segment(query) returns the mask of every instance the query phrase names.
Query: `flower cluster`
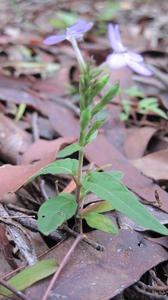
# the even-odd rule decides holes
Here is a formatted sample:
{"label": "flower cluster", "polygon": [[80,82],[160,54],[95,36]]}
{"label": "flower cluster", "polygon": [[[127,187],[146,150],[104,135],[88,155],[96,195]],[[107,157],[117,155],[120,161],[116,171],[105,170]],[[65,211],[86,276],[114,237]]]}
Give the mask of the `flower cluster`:
{"label": "flower cluster", "polygon": [[[127,49],[123,44],[121,40],[119,29],[119,25],[108,24],[108,37],[112,48],[113,48],[114,52],[108,55],[106,59],[106,62],[109,67],[113,69],[117,69],[122,67],[127,66],[137,73],[141,75],[148,76],[152,75],[152,72],[145,66],[143,62],[144,60],[143,56]],[[83,39],[83,34],[89,30],[93,27],[93,22],[78,21],[79,22],[70,27],[67,28],[64,34],[51,36],[44,40],[44,44],[48,45],[52,45],[67,40],[71,43],[75,51],[79,64],[82,69],[86,67],[82,56],[77,44],[77,39]]]}

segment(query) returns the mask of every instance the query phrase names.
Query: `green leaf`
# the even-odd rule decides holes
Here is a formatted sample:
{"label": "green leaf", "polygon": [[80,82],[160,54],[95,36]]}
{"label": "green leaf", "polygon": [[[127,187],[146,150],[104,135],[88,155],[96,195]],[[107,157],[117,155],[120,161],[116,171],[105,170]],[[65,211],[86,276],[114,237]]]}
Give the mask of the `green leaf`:
{"label": "green leaf", "polygon": [[131,103],[129,101],[125,100],[122,101],[122,106],[125,113],[129,116],[131,109]]}
{"label": "green leaf", "polygon": [[105,6],[102,10],[101,8],[99,20],[102,21],[111,21],[114,17],[115,19],[115,17],[117,13],[120,9],[120,5],[119,1],[117,2],[110,1],[106,2],[108,3],[104,2],[105,4]]}
{"label": "green leaf", "polygon": [[[7,281],[10,286],[11,284],[11,286],[19,291],[23,291],[24,289],[29,287],[33,284],[40,280],[45,278],[51,275],[56,271],[58,267],[58,263],[53,259],[49,259],[47,260],[43,260],[39,262],[32,266],[30,266],[25,269],[17,274]],[[0,286],[0,294],[9,297],[12,295],[12,292],[7,289],[7,288]],[[4,300],[4,297],[0,296],[0,300],[2,297]]]}
{"label": "green leaf", "polygon": [[85,138],[84,145],[88,144],[93,140],[96,138],[98,130],[103,124],[104,123],[104,119],[100,120],[98,120],[94,122],[91,128],[88,132]]}
{"label": "green leaf", "polygon": [[58,29],[61,28],[70,26],[77,22],[78,18],[78,16],[74,13],[70,11],[66,12],[66,11],[61,10],[56,13],[56,18],[54,18],[50,19],[50,24],[54,27]]}
{"label": "green leaf", "polygon": [[138,106],[139,112],[144,114],[148,112],[149,111],[151,111],[157,114],[163,118],[167,120],[168,118],[167,114],[162,110],[159,107],[158,101],[157,98],[149,97],[150,98],[145,98],[138,103]]}
{"label": "green leaf", "polygon": [[139,202],[137,200],[133,194],[114,176],[111,176],[111,180],[108,180],[109,176],[107,177],[106,173],[100,173],[96,172],[91,174],[89,178],[83,182],[85,189],[90,191],[94,193],[102,199],[109,201],[114,208],[121,212],[129,217],[138,224],[144,227],[165,235],[168,235],[168,229],[163,225],[145,209],[143,205]]}
{"label": "green leaf", "polygon": [[37,173],[30,178],[30,180],[32,180],[41,175],[50,174],[54,175],[57,174],[70,174],[74,176],[77,175],[74,173],[76,173],[78,166],[78,160],[74,159],[66,158],[67,159],[57,160],[50,164],[45,167],[40,169]]}
{"label": "green leaf", "polygon": [[82,131],[84,131],[87,127],[91,119],[91,113],[89,109],[90,108],[86,108],[86,109],[82,111],[80,119],[80,123]]}
{"label": "green leaf", "polygon": [[83,217],[86,221],[89,226],[96,229],[100,230],[104,232],[116,234],[118,233],[118,229],[117,228],[108,217],[105,216],[96,212],[89,212],[89,213],[84,215]]}
{"label": "green leaf", "polygon": [[72,154],[80,150],[81,148],[78,144],[74,143],[74,144],[69,145],[62,150],[58,152],[57,157],[58,158],[63,158]]}
{"label": "green leaf", "polygon": [[144,93],[138,90],[138,88],[134,85],[128,89],[125,90],[125,91],[131,98],[138,97],[143,98],[144,97]]}
{"label": "green leaf", "polygon": [[120,115],[120,120],[123,122],[128,120],[129,115],[124,112],[123,111]]}
{"label": "green leaf", "polygon": [[97,174],[100,174],[100,176],[103,176],[104,180],[112,182],[110,181],[114,179],[115,179],[119,181],[123,178],[124,174],[123,173],[119,171],[113,170],[114,171],[100,172],[94,171],[92,172],[93,176]]}
{"label": "green leaf", "polygon": [[101,101],[93,108],[92,113],[92,117],[96,114],[101,110],[102,110],[105,105],[109,103],[116,94],[118,92],[119,88],[119,84],[115,84],[103,97]]}
{"label": "green leaf", "polygon": [[149,98],[144,98],[143,100],[139,101],[138,106],[139,109],[147,109],[149,110],[152,105],[152,107],[156,107],[158,106],[158,102],[157,98],[151,97],[147,97]]}
{"label": "green leaf", "polygon": [[54,231],[66,220],[67,220],[72,217],[75,213],[77,208],[77,204],[74,197],[71,194],[61,193],[57,196],[55,196],[46,201],[44,204],[42,204],[38,212],[38,227],[41,232],[46,235],[47,235]]}
{"label": "green leaf", "polygon": [[23,116],[27,106],[25,103],[21,103],[19,106],[15,119],[16,122],[18,122]]}
{"label": "green leaf", "polygon": [[102,77],[97,81],[95,85],[92,89],[91,95],[88,101],[89,104],[93,103],[92,102],[92,101],[97,94],[104,88],[108,81],[110,76],[109,75],[108,73],[107,75],[106,75]]}
{"label": "green leaf", "polygon": [[151,108],[153,109],[149,109],[159,115],[161,117],[167,120],[168,118],[167,114],[162,110],[159,108]]}
{"label": "green leaf", "polygon": [[91,175],[98,174],[105,174],[103,175],[104,177],[102,178],[110,183],[114,176],[116,180],[120,181],[122,179],[123,175],[123,173],[119,171],[110,171],[102,173],[98,171],[94,170],[91,171],[88,172],[90,173],[86,173],[82,178],[82,190],[84,195],[86,196],[86,194],[90,191],[88,187],[87,189],[87,181],[90,179]]}

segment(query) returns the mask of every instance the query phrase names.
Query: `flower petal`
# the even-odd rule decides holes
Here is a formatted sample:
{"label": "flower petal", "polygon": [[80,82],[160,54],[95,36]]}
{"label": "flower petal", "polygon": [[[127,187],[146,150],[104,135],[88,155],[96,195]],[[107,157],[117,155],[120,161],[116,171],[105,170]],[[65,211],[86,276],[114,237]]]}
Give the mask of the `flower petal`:
{"label": "flower petal", "polygon": [[143,56],[139,54],[129,50],[127,51],[127,55],[129,55],[129,59],[131,59],[137,62],[143,62],[144,60]]}
{"label": "flower petal", "polygon": [[43,41],[43,43],[47,45],[51,45],[56,44],[66,39],[66,35],[64,34],[65,35],[60,35],[50,36]]}
{"label": "flower petal", "polygon": [[122,44],[119,28],[119,26],[117,23],[115,26],[115,33],[116,39],[118,42],[118,46],[120,50],[120,52],[122,52],[127,50],[125,46],[124,48],[123,42]]}
{"label": "flower petal", "polygon": [[125,57],[122,53],[114,53],[109,55],[108,55],[106,59],[106,61],[110,68],[115,69],[116,69],[126,66],[127,64]]}
{"label": "flower petal", "polygon": [[126,49],[123,45],[121,41],[119,30],[119,29],[118,25],[109,24],[108,27],[108,37],[112,47],[113,48],[115,52],[122,52],[126,50]]}
{"label": "flower petal", "polygon": [[74,38],[79,38],[83,36],[83,32],[84,33],[91,29],[92,28],[94,23],[93,22],[79,21],[79,22],[75,24],[70,27],[68,27],[66,33],[67,31],[67,38],[69,38],[69,35],[73,35]]}
{"label": "flower petal", "polygon": [[130,68],[137,73],[141,75],[147,76],[151,76],[152,75],[152,71],[146,67],[143,63],[139,63],[132,60],[128,60],[127,63]]}

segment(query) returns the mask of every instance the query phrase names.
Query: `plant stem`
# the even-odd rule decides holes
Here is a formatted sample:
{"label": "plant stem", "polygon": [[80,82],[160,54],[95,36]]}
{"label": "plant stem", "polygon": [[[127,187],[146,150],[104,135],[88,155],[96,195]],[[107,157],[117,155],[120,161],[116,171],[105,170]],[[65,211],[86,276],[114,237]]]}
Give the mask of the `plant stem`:
{"label": "plant stem", "polygon": [[72,245],[68,252],[63,259],[59,266],[50,283],[42,299],[43,300],[47,300],[48,296],[56,281],[63,268],[64,268],[71,256],[71,255],[77,246],[80,241],[84,238],[84,235],[83,234],[79,234]]}
{"label": "plant stem", "polygon": [[76,39],[72,36],[70,40],[71,43],[75,52],[77,60],[78,60],[79,66],[82,73],[86,68],[86,65],[84,61],[83,57],[77,43]]}
{"label": "plant stem", "polygon": [[[81,186],[82,170],[83,164],[83,160],[84,152],[82,147],[79,151],[79,162],[77,176],[77,182],[76,197],[77,207],[77,211],[76,215],[77,215],[80,209],[80,198]],[[83,231],[82,226],[82,219],[81,217],[79,221],[79,225],[80,233],[84,232]]]}

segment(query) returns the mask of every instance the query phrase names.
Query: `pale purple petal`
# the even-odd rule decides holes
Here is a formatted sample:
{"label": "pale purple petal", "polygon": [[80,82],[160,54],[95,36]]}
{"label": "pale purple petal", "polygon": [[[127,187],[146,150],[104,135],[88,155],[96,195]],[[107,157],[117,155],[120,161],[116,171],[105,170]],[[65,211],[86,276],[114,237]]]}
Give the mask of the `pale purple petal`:
{"label": "pale purple petal", "polygon": [[115,28],[113,24],[109,24],[108,27],[108,37],[111,44],[111,46],[114,50],[115,52],[119,52],[120,50],[118,46],[118,40],[116,38],[115,32]]}
{"label": "pale purple petal", "polygon": [[61,42],[66,39],[66,35],[65,34],[63,35],[58,35],[50,36],[43,41],[44,44],[49,45],[53,45],[58,43]]}
{"label": "pale purple petal", "polygon": [[143,63],[138,63],[132,60],[128,60],[127,63],[127,64],[132,70],[141,75],[147,76],[151,76],[152,75],[152,71],[147,68]]}
{"label": "pale purple petal", "polygon": [[93,27],[93,22],[88,22],[88,23],[84,21],[79,21],[79,22],[75,24],[70,27],[68,27],[66,31],[67,35],[67,39],[68,38],[70,34],[71,35],[75,38],[80,38],[84,35],[82,34],[86,32],[89,30]]}
{"label": "pale purple petal", "polygon": [[115,28],[115,36],[118,43],[118,47],[121,52],[125,51],[126,49],[123,44],[121,40],[119,28],[119,27],[116,23]]}
{"label": "pale purple petal", "polygon": [[82,20],[80,21],[68,28],[66,28],[70,30],[70,31],[83,33],[88,31],[89,30],[93,27],[93,22],[89,22],[83,21]]}
{"label": "pale purple petal", "polygon": [[139,54],[129,50],[127,51],[127,55],[129,55],[129,58],[137,62],[143,62],[144,60],[143,56]]}
{"label": "pale purple petal", "polygon": [[114,26],[113,24],[109,24],[108,27],[108,37],[112,47],[113,48],[115,52],[122,52],[126,50],[126,49],[123,45],[121,41],[119,30],[118,26],[116,25]]}
{"label": "pale purple petal", "polygon": [[108,54],[106,61],[110,68],[115,69],[117,69],[123,67],[127,65],[127,62],[123,54],[119,53],[114,53],[109,55]]}

